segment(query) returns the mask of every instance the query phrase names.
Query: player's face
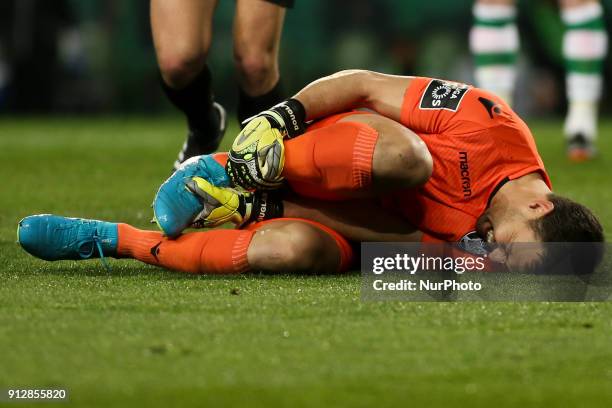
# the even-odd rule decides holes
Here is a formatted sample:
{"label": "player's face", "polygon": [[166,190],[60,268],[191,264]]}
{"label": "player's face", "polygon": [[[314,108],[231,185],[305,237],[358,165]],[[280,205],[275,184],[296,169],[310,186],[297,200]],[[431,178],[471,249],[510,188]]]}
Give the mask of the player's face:
{"label": "player's face", "polygon": [[540,260],[543,252],[541,245],[535,244],[541,241],[531,226],[531,222],[542,214],[541,210],[537,203],[533,203],[517,206],[507,203],[495,208],[490,208],[477,220],[477,230],[480,236],[490,244],[492,249],[489,258],[493,261],[502,263],[511,270],[519,270],[536,263]]}

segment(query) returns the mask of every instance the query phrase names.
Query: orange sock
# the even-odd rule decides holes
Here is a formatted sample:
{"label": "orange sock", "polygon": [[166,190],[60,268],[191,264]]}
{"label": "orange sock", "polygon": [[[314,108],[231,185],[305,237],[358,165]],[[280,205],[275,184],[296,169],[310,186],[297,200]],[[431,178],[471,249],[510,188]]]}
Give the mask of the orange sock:
{"label": "orange sock", "polygon": [[296,138],[285,141],[285,162],[283,175],[291,183],[308,184],[320,186],[323,190],[340,192],[345,191],[351,191],[366,188],[371,184],[372,172],[372,164],[375,145],[378,138],[378,132],[367,124],[355,122],[339,122],[306,133]]}
{"label": "orange sock", "polygon": [[118,224],[118,257],[126,257],[136,259],[146,263],[175,270],[192,273],[229,274],[246,272],[249,268],[247,257],[247,251],[254,231],[236,230],[215,230],[187,233],[174,240],[164,237],[161,232],[141,230],[126,224]]}

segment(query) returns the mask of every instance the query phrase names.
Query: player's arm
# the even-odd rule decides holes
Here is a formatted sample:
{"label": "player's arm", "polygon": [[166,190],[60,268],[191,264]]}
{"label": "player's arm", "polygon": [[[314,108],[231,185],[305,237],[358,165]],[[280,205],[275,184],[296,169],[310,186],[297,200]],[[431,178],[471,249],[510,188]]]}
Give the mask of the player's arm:
{"label": "player's arm", "polygon": [[247,120],[249,125],[255,120],[265,120],[271,128],[278,129],[281,135],[286,138],[291,138],[301,135],[306,129],[306,123],[323,117],[357,108],[368,108],[384,116],[399,122],[406,90],[416,77],[391,75],[363,70],[345,70],[317,80],[308,85],[291,98]]}
{"label": "player's arm", "polygon": [[405,92],[413,80],[414,77],[390,75],[364,70],[345,70],[312,82],[296,94],[293,98],[301,103],[304,109],[306,121],[317,119],[337,113],[357,108],[367,108],[396,121],[400,121],[401,110]]}
{"label": "player's arm", "polygon": [[367,108],[400,123],[404,101],[404,94],[416,78],[396,76],[361,70],[340,71],[342,72],[315,81],[300,91],[293,97],[270,108],[247,120],[245,127],[237,137],[230,150],[227,171],[234,184],[246,188],[269,189],[277,188],[282,182],[281,174],[284,164],[284,154],[283,139],[297,137],[306,131],[308,121],[357,108]]}
{"label": "player's arm", "polygon": [[269,127],[278,129],[283,138],[293,138],[305,132],[307,122],[327,116],[357,108],[367,108],[381,115],[401,123],[414,131],[428,133],[440,133],[449,124],[448,117],[457,110],[469,86],[464,84],[420,77],[390,75],[364,70],[345,70],[312,82],[289,99],[247,120],[262,119],[269,123]]}

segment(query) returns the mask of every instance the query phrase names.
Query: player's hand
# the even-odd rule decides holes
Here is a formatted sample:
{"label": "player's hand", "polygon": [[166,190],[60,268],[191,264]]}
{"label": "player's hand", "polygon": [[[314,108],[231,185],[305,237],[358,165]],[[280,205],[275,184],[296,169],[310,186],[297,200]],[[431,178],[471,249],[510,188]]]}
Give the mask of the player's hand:
{"label": "player's hand", "polygon": [[259,116],[250,121],[247,125],[239,134],[235,140],[229,152],[226,170],[234,185],[247,189],[274,189],[280,187],[283,182],[282,172],[284,165],[284,151],[283,136],[279,130],[271,127],[270,122],[264,116]]}
{"label": "player's hand", "polygon": [[245,121],[246,126],[235,139],[229,154],[226,170],[235,185],[248,189],[275,189],[281,186],[283,182],[282,172],[284,165],[284,150],[283,139],[297,136],[304,132],[306,126],[304,120],[304,109],[299,101],[290,99]]}

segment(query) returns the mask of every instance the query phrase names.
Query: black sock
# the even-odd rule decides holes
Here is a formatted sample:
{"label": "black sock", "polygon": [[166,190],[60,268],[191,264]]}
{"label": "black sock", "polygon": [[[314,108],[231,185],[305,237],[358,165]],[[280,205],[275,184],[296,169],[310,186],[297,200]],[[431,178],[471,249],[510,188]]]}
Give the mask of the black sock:
{"label": "black sock", "polygon": [[169,87],[162,79],[162,87],[169,100],[186,115],[188,125],[190,130],[203,136],[210,135],[215,137],[218,132],[219,120],[218,115],[213,108],[213,95],[211,87],[211,72],[206,64],[200,73],[185,87],[177,90]]}
{"label": "black sock", "polygon": [[239,99],[237,113],[239,122],[241,123],[246,119],[257,114],[258,113],[269,108],[285,99],[283,92],[280,78],[276,85],[269,91],[263,95],[252,97],[248,95],[241,89],[239,89]]}

